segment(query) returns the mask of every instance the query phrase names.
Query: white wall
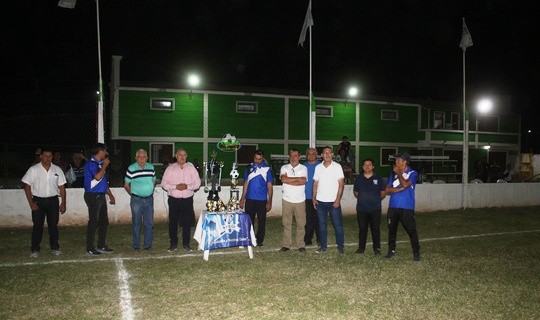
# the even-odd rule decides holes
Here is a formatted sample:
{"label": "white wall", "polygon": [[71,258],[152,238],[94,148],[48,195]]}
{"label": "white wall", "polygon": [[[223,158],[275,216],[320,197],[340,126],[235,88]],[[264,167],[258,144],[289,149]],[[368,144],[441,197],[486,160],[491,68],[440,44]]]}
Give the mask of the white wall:
{"label": "white wall", "polygon": [[[540,205],[540,183],[515,183],[503,184],[492,183],[488,184],[469,184],[469,208],[528,206]],[[426,212],[440,210],[448,210],[461,208],[462,184],[418,184],[416,192],[416,212]],[[12,190],[0,190],[0,227],[19,227],[32,225],[30,210],[23,189],[14,189]],[[60,219],[60,225],[85,225],[88,219],[87,208],[83,199],[83,189],[67,189],[67,211]],[[112,188],[116,201],[116,205],[109,205],[109,219],[111,223],[129,223],[131,219],[129,203],[129,196],[123,188]],[[167,195],[160,187],[156,187],[154,194],[155,217],[156,221],[167,221]],[[352,185],[346,185],[342,202],[343,214],[354,214],[356,203],[352,190]],[[273,208],[268,216],[281,216],[281,199],[282,191],[281,186],[274,186]],[[202,189],[195,194],[194,204],[196,213],[205,209],[207,195]],[[225,203],[229,200],[229,187],[223,187],[220,196]],[[388,196],[383,201],[383,212],[386,212],[388,205]]]}

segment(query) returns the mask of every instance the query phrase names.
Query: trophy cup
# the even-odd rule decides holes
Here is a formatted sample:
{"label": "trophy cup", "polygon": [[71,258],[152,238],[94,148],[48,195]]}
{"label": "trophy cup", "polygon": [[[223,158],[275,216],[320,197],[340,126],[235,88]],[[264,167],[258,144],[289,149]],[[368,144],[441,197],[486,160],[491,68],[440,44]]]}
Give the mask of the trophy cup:
{"label": "trophy cup", "polygon": [[204,177],[205,183],[204,192],[210,193],[208,194],[206,206],[208,212],[220,212],[224,211],[225,207],[224,203],[220,200],[219,195],[220,190],[221,192],[220,179],[221,181],[222,167],[224,166],[223,162],[216,161],[217,152],[212,151],[211,155],[211,159],[209,162],[205,161],[203,162],[204,170]]}
{"label": "trophy cup", "polygon": [[227,205],[227,211],[230,212],[234,212],[239,211],[239,191],[237,187],[239,174],[238,172],[236,163],[232,163],[232,169],[230,173],[231,181],[230,193],[230,197],[229,201]]}

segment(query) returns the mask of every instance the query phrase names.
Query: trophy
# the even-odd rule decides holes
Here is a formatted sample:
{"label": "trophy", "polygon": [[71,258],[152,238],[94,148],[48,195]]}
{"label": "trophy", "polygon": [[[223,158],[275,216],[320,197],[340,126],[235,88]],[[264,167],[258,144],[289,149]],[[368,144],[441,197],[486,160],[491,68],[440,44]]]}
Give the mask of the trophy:
{"label": "trophy", "polygon": [[222,168],[224,165],[222,161],[219,162],[216,160],[217,154],[214,150],[211,154],[211,159],[209,162],[205,161],[203,162],[204,170],[204,177],[205,183],[204,192],[210,193],[208,194],[206,206],[208,212],[222,212],[225,210],[225,206],[219,197],[219,192],[221,191],[220,180],[221,180]]}
{"label": "trophy", "polygon": [[237,169],[237,165],[238,164],[234,163],[232,165],[232,169],[230,173],[231,181],[230,193],[230,197],[229,201],[227,205],[227,211],[230,212],[234,212],[239,211],[239,191],[237,187],[239,174]]}

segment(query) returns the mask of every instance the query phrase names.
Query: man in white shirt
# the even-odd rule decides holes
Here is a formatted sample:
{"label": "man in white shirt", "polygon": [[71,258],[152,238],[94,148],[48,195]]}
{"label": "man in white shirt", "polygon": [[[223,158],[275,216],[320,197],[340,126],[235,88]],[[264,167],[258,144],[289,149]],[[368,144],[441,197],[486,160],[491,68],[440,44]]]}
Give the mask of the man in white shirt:
{"label": "man in white shirt", "polygon": [[335,231],[336,241],[339,254],[344,254],[344,232],[342,220],[342,212],[340,202],[343,194],[344,186],[344,174],[341,165],[333,160],[334,153],[331,147],[327,146],[323,148],[322,155],[323,162],[316,167],[313,179],[313,206],[316,208],[319,222],[320,246],[316,252],[321,253],[326,252],[327,248],[327,218],[329,213]]}
{"label": "man in white shirt", "polygon": [[306,252],[304,239],[305,233],[306,216],[305,209],[305,184],[307,180],[308,172],[306,167],[299,163],[300,153],[298,149],[290,149],[289,156],[290,163],[282,166],[280,172],[280,178],[283,184],[282,211],[282,221],[284,229],[283,242],[280,252],[285,252],[290,250],[292,239],[292,223],[294,218],[296,222],[296,241],[299,252],[304,253]]}
{"label": "man in white shirt", "polygon": [[[40,154],[40,162],[30,167],[21,180],[24,184],[24,191],[32,212],[32,218],[33,226],[31,240],[31,253],[30,257],[37,258],[40,250],[40,245],[43,234],[43,229],[45,218],[47,219],[50,247],[53,254],[58,255],[62,254],[59,247],[59,236],[57,227],[59,220],[59,211],[62,215],[66,210],[66,193],[65,189],[66,179],[63,170],[56,165],[52,164],[53,154],[51,150],[43,147]],[[62,199],[61,205],[59,201],[59,195]]]}

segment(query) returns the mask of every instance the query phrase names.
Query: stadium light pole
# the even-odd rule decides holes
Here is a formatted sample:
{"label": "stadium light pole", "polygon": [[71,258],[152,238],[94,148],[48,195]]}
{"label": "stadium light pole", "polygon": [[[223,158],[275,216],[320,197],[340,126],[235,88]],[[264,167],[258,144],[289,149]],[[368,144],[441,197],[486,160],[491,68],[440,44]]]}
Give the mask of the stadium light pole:
{"label": "stadium light pole", "polygon": [[103,105],[103,90],[102,71],[101,56],[100,33],[99,4],[99,0],[96,0],[96,6],[97,32],[98,62],[99,74],[98,87],[99,85],[98,91],[99,90],[97,106],[97,139],[99,143],[105,143],[104,134],[104,128]]}
{"label": "stadium light pole", "polygon": [[358,87],[354,86],[350,86],[347,91],[347,96],[344,103],[344,106],[347,107],[348,99],[350,98],[354,98],[358,96],[359,92],[359,91]]}
{"label": "stadium light pole", "polygon": [[189,95],[190,101],[192,98],[192,93],[194,88],[198,87],[198,86],[200,83],[200,77],[196,74],[189,74],[187,78],[187,82],[190,89]]}

